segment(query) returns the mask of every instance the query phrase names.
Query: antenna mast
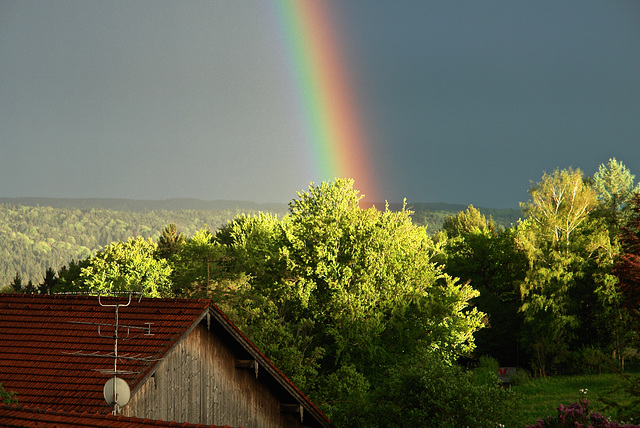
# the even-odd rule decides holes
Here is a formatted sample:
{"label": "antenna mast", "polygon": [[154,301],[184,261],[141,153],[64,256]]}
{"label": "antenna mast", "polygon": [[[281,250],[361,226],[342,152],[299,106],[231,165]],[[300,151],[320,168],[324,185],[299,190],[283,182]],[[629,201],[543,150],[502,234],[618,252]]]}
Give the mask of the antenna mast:
{"label": "antenna mast", "polygon": [[[102,337],[114,339],[114,349],[113,354],[96,352],[88,353],[81,351],[66,353],[72,355],[78,355],[96,357],[113,358],[113,370],[107,369],[93,369],[104,374],[114,376],[106,382],[104,389],[104,394],[106,402],[113,406],[113,415],[117,415],[122,407],[128,403],[130,396],[130,392],[128,384],[123,379],[116,377],[119,375],[127,375],[139,373],[132,371],[118,371],[117,365],[118,359],[148,362],[162,360],[138,355],[118,355],[118,339],[129,339],[140,336],[144,331],[144,336],[152,336],[151,329],[152,322],[146,322],[146,327],[123,325],[119,325],[119,308],[130,306],[132,299],[132,292],[128,292],[128,302],[123,304],[116,300],[116,304],[108,304],[103,302],[100,295],[98,295],[98,303],[103,307],[113,307],[115,314],[115,324],[69,321],[75,324],[96,325],[98,328],[98,335]],[[109,334],[103,333],[101,327],[113,327],[113,334]],[[122,337],[119,336],[119,328],[126,329],[126,334]],[[132,330],[141,332],[136,335],[132,335]],[[143,295],[140,295],[140,301]]]}
{"label": "antenna mast", "polygon": [[[99,304],[104,307],[115,307],[115,317],[114,332],[113,336],[114,340],[114,354],[113,363],[114,361],[112,397],[113,406],[113,414],[116,415],[119,413],[118,393],[117,389],[118,385],[117,379],[118,343],[119,313],[119,307],[121,306],[125,307],[130,305],[132,296],[130,292],[127,304],[121,305],[118,301],[114,304],[110,305],[102,303],[100,294],[98,297]],[[98,325],[98,335],[102,337],[107,337],[109,336],[102,335],[100,331],[100,325]],[[108,394],[107,390],[105,390],[105,399]],[[126,403],[121,404],[126,406]]]}

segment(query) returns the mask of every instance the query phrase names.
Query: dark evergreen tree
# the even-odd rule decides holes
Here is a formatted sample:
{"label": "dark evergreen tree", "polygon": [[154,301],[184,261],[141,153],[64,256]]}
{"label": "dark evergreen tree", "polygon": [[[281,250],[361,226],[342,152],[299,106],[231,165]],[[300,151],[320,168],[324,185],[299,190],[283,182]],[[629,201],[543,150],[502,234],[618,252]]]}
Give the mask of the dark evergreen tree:
{"label": "dark evergreen tree", "polygon": [[22,292],[22,280],[21,276],[17,271],[11,285],[12,290],[17,293]]}
{"label": "dark evergreen tree", "polygon": [[81,277],[82,268],[89,266],[89,258],[78,261],[72,260],[68,266],[63,266],[58,272],[58,291],[63,292],[73,292],[85,290],[83,279]]}
{"label": "dark evergreen tree", "polygon": [[53,268],[48,267],[43,278],[43,282],[39,286],[40,292],[43,294],[51,294],[55,292],[59,283],[59,281]]}
{"label": "dark evergreen tree", "polygon": [[25,293],[32,294],[38,294],[39,292],[39,287],[36,285],[30,280],[29,280],[28,284],[25,286],[24,291]]}
{"label": "dark evergreen tree", "polygon": [[163,258],[167,259],[178,253],[181,247],[184,243],[184,236],[180,233],[178,233],[176,224],[172,223],[163,229],[162,233],[157,242],[157,256]]}

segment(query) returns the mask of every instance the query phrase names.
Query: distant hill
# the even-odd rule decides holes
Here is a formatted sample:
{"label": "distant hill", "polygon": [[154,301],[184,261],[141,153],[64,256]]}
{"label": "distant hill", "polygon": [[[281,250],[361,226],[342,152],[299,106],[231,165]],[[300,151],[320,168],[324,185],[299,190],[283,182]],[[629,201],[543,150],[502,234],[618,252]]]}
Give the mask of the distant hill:
{"label": "distant hill", "polygon": [[36,285],[41,282],[46,270],[50,267],[57,271],[72,261],[85,259],[112,242],[126,240],[131,237],[141,236],[146,239],[157,240],[164,228],[171,223],[176,224],[180,233],[187,237],[204,228],[215,230],[241,214],[253,215],[260,211],[267,211],[279,216],[287,213],[286,204],[259,204],[230,201],[169,200],[163,201],[142,201],[118,199],[67,199],[45,198],[0,198],[0,287],[10,284],[18,273],[24,285],[31,281]]}
{"label": "distant hill", "polygon": [[288,212],[288,204],[268,203],[258,203],[246,201],[222,200],[209,201],[191,198],[178,198],[159,200],[145,200],[98,198],[58,198],[36,197],[24,197],[22,198],[0,198],[0,204],[4,204],[40,207],[88,209],[101,209],[138,212],[160,210],[174,211],[181,210],[238,210],[261,211],[280,213]]}
{"label": "distant hill", "polygon": [[[23,285],[31,281],[35,284],[40,283],[48,267],[57,271],[71,261],[85,259],[112,242],[123,241],[136,236],[157,240],[164,228],[171,223],[175,223],[180,233],[189,238],[198,230],[207,227],[214,231],[240,214],[254,215],[260,211],[282,216],[288,212],[288,204],[262,204],[244,201],[206,201],[195,199],[172,199],[151,201],[122,199],[4,198],[0,198],[0,287],[10,284],[16,275],[20,275]],[[427,225],[430,234],[439,230],[445,217],[466,210],[468,206],[442,203],[416,203],[408,205],[408,209],[415,212],[412,217],[415,224]],[[518,222],[520,210],[498,210],[477,207],[486,216],[491,217],[498,226],[508,227]],[[396,211],[402,208],[402,204],[390,204],[390,209]]]}

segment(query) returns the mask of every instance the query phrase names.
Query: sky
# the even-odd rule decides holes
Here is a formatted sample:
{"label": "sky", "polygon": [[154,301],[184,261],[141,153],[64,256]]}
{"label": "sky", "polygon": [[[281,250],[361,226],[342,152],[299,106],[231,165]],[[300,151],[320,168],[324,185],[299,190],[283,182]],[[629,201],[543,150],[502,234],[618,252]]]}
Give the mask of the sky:
{"label": "sky", "polygon": [[[321,83],[323,73],[313,74],[313,51],[306,69],[297,62],[311,46],[296,42],[296,35],[287,29],[286,0],[175,1],[157,0],[61,0],[39,1],[0,0],[0,197],[25,197],[237,200],[286,203],[311,184],[333,179],[330,168],[321,168],[317,147],[329,147],[329,141],[313,141],[310,105],[301,78],[304,73],[308,87]],[[600,165],[615,157],[640,178],[640,1],[548,0],[526,1],[318,0],[327,16],[324,29],[337,55],[329,63],[343,78],[339,93],[350,98],[349,122],[362,140],[358,149],[339,156],[336,148],[333,163],[343,162],[345,175],[356,165],[372,177],[369,183],[356,179],[355,187],[376,200],[453,203],[491,208],[517,208],[529,199],[527,190],[547,172],[573,166],[592,176]],[[337,111],[338,102],[328,101],[327,112]],[[300,25],[299,34],[314,32],[310,26]]]}

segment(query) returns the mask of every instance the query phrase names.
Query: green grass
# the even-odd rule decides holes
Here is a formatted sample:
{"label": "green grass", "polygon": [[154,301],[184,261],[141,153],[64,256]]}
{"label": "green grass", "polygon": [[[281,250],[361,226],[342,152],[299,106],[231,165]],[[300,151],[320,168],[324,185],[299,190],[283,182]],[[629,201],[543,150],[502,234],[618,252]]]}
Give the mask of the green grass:
{"label": "green grass", "polygon": [[562,376],[552,376],[544,378],[533,378],[519,385],[513,386],[513,390],[521,394],[523,398],[520,407],[520,419],[524,425],[535,423],[538,419],[557,415],[557,408],[559,404],[567,405],[580,400],[582,397],[579,391],[583,388],[587,390],[585,398],[591,402],[591,410],[599,412],[606,416],[611,416],[611,412],[607,412],[606,407],[598,398],[603,397],[615,400],[624,404],[629,404],[630,397],[619,391],[613,391],[623,383],[620,375],[609,373],[601,374]]}

